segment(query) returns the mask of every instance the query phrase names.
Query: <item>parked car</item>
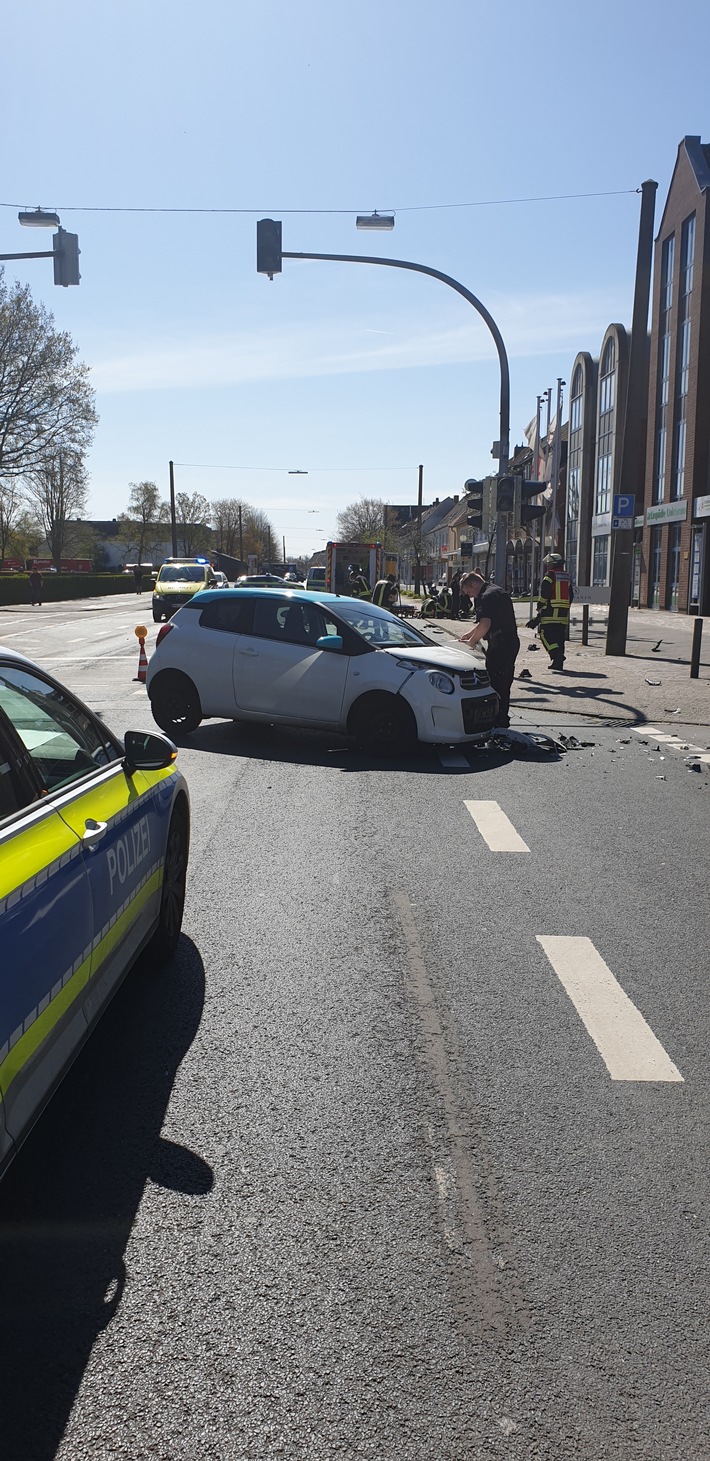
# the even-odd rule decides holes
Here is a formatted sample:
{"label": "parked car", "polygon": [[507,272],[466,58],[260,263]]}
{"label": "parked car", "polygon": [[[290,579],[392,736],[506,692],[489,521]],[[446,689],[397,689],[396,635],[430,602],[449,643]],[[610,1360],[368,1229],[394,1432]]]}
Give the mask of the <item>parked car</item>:
{"label": "parked car", "polygon": [[352,735],[372,748],[388,750],[419,741],[449,744],[485,738],[494,724],[499,704],[484,666],[471,649],[440,645],[411,624],[367,602],[284,587],[282,591],[254,586],[198,595],[160,630],[147,673],[147,688],[155,721],[169,734],[193,732],[204,718],[219,717],[258,722],[318,727]]}
{"label": "parked car", "polygon": [[59,682],[25,657],[0,647],[0,946],[3,952],[0,991],[0,1174],[5,1169],[135,960],[149,945],[152,959],[166,960],[176,949],[182,921],[190,826],[187,784],[175,765],[176,747],[162,734],[128,731],[122,740]]}
{"label": "parked car", "polygon": [[310,591],[324,591],[326,587],[326,567],[323,565],[309,568],[306,579],[306,589]]}

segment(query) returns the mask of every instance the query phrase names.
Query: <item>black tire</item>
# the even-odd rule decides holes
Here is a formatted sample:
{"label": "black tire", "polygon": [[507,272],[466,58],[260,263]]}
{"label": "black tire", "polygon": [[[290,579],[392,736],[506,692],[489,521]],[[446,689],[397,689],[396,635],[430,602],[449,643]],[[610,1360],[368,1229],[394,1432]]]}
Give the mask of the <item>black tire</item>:
{"label": "black tire", "polygon": [[153,615],[153,619],[155,623],[161,622],[163,616],[161,611],[157,610],[154,607],[152,611]]}
{"label": "black tire", "polygon": [[416,725],[412,711],[406,703],[394,696],[386,693],[375,693],[365,697],[354,707],[350,720],[350,729],[358,744],[368,751],[377,754],[389,755],[410,749],[417,739]]}
{"label": "black tire", "polygon": [[166,734],[175,735],[188,734],[197,729],[202,719],[202,715],[198,692],[189,677],[178,672],[166,671],[158,676],[150,688],[151,711],[156,722]]}
{"label": "black tire", "polygon": [[150,952],[158,962],[166,961],[174,954],[180,936],[185,898],[186,876],[189,846],[189,831],[188,814],[185,804],[182,800],[175,805],[171,819],[167,838],[160,911],[158,927],[150,943]]}

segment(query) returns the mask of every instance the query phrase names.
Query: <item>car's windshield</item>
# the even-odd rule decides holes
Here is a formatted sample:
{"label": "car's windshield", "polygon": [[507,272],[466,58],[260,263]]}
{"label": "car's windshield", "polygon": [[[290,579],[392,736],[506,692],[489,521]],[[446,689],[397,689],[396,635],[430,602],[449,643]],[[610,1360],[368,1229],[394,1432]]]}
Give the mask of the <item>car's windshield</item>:
{"label": "car's windshield", "polygon": [[337,603],[337,614],[369,643],[385,648],[392,647],[397,648],[430,645],[436,642],[413,626],[391,614],[368,604],[342,599]]}
{"label": "car's windshield", "polygon": [[205,575],[205,568],[199,565],[165,565],[160,571],[160,582],[183,582],[204,581]]}

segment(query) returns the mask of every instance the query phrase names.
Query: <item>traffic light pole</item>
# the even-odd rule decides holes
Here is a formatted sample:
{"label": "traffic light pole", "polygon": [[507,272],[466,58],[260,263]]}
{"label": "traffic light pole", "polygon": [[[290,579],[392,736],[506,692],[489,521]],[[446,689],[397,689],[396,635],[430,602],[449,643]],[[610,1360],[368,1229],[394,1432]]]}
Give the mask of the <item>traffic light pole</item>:
{"label": "traffic light pole", "polygon": [[[282,251],[281,258],[361,263],[402,269],[423,274],[438,279],[456,291],[474,307],[486,324],[496,346],[500,367],[500,413],[498,470],[500,475],[505,475],[508,467],[510,444],[510,382],[508,358],[502,336],[494,319],[478,298],[462,284],[446,274],[433,268],[412,262],[374,256],[350,255]],[[496,519],[496,578],[504,588],[506,579],[506,515],[498,511]]]}

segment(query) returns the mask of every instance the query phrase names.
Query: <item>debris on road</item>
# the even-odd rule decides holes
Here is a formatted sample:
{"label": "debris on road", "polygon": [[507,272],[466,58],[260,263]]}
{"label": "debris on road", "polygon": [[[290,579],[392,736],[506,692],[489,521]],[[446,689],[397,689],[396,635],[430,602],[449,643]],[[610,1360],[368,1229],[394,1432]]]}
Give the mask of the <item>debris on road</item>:
{"label": "debris on road", "polygon": [[653,686],[660,686],[661,682],[660,680],[652,679],[646,677],[646,684]]}
{"label": "debris on road", "polygon": [[532,677],[530,670],[523,668],[518,677],[520,679],[531,679]]}
{"label": "debris on road", "polygon": [[660,651],[660,648],[663,642],[661,638],[652,648],[652,652],[656,653]]}

